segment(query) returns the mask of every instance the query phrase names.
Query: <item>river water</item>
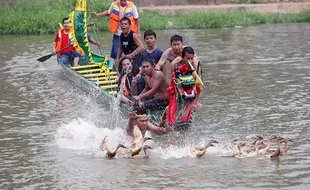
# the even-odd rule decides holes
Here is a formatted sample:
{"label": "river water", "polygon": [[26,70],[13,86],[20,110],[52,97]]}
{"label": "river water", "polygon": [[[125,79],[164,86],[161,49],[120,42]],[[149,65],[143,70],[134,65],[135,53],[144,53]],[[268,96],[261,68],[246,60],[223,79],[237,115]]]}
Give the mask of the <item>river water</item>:
{"label": "river water", "polygon": [[[96,93],[82,91],[80,87],[70,82],[53,57],[44,63],[36,62],[37,57],[50,53],[52,36],[0,36],[0,84],[1,88],[0,109],[0,189],[177,189],[310,189],[310,145],[309,140],[310,130],[310,24],[284,24],[282,25],[266,25],[244,28],[201,30],[181,30],[157,31],[159,48],[168,48],[170,37],[174,34],[183,35],[185,45],[193,46],[202,62],[203,78],[207,88],[202,92],[201,101],[202,106],[195,116],[192,128],[184,133],[175,133],[159,137],[153,135],[152,148],[149,159],[129,159],[121,158],[108,160],[98,148],[104,135],[108,135],[108,145],[113,148],[119,143],[128,144],[129,140],[124,131],[126,119],[116,116],[114,110],[104,109],[96,100]],[[263,157],[255,158],[234,158],[225,156],[232,151],[230,142],[235,138],[245,139],[254,134],[261,134],[266,138],[273,134],[291,138],[294,142],[290,144],[288,154],[274,160]],[[188,157],[190,147],[214,138],[220,143],[208,149],[206,155],[199,159]],[[110,33],[102,33],[105,51],[109,53],[111,38]],[[117,118],[117,125],[106,122]]]}

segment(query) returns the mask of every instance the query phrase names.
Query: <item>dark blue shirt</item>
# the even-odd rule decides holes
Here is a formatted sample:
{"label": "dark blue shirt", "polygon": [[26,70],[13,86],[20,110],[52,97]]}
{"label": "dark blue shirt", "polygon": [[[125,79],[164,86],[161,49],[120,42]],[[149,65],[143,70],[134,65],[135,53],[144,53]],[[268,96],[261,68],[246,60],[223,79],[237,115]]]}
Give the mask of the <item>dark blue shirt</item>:
{"label": "dark blue shirt", "polygon": [[148,58],[153,60],[156,65],[159,61],[163,53],[163,51],[161,49],[157,48],[153,51],[154,52],[148,53],[146,49],[145,49],[141,52],[143,59],[144,60]]}

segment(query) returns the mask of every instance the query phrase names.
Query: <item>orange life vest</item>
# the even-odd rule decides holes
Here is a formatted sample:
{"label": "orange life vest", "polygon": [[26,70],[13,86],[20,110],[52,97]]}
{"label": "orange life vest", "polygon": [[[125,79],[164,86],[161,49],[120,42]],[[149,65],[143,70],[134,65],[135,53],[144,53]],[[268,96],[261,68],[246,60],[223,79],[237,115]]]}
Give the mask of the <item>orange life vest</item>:
{"label": "orange life vest", "polygon": [[[119,0],[112,4],[113,6],[112,11],[110,15],[110,30],[113,34],[114,33],[117,31],[119,25],[120,17],[120,4]],[[134,4],[132,2],[128,1],[127,0],[127,4],[124,13],[124,17],[126,17],[130,19],[131,21],[131,25],[130,29],[135,32],[137,32],[137,27],[133,14],[133,8]]]}
{"label": "orange life vest", "polygon": [[123,94],[128,95],[130,94],[130,92],[126,85],[126,78],[127,78],[125,74],[121,79],[121,83],[123,87]]}
{"label": "orange life vest", "polygon": [[[73,27],[71,27],[71,28],[68,35],[69,39],[69,41],[73,43],[74,44],[73,47],[80,55],[84,55],[84,53],[82,49],[77,45],[76,44],[74,40],[73,31]],[[55,43],[56,51],[57,51],[61,49],[62,47],[62,32],[64,29],[65,28],[61,28],[58,32],[58,37],[56,45]],[[60,52],[56,55],[60,56],[61,52]]]}

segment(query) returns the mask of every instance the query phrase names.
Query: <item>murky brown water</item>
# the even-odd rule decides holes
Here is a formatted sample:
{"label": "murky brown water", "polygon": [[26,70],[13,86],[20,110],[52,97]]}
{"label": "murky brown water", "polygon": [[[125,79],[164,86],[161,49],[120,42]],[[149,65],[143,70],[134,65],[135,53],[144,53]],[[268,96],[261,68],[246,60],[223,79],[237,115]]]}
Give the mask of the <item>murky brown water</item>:
{"label": "murky brown water", "polygon": [[[96,101],[94,93],[81,91],[79,87],[69,82],[61,69],[55,62],[54,58],[44,63],[37,63],[36,58],[49,53],[53,36],[0,36],[0,84],[1,88],[0,109],[0,189],[127,189],[131,188],[146,189],[310,189],[310,145],[309,141],[310,109],[310,64],[310,26],[306,24],[289,24],[287,25],[268,25],[246,28],[206,30],[158,31],[158,44],[163,49],[168,48],[170,36],[174,34],[181,34],[184,38],[185,44],[193,46],[203,63],[203,78],[207,85],[201,97],[202,108],[196,115],[192,130],[182,134],[178,133],[161,137],[155,137],[154,148],[151,152],[150,159],[144,160],[121,159],[107,160],[98,147],[103,136],[108,135],[108,145],[113,146],[121,142],[126,143],[128,139],[124,132],[125,120],[119,120],[119,126],[106,124],[112,113],[104,110]],[[289,153],[277,160],[262,158],[235,158],[225,157],[229,150],[231,140],[235,138],[244,138],[252,134],[260,134],[267,136],[274,134],[292,138],[294,142],[289,149]],[[187,157],[190,146],[214,138],[220,142],[217,146],[208,150],[206,155],[199,160]],[[108,52],[111,38],[110,33],[104,33],[104,49]]]}

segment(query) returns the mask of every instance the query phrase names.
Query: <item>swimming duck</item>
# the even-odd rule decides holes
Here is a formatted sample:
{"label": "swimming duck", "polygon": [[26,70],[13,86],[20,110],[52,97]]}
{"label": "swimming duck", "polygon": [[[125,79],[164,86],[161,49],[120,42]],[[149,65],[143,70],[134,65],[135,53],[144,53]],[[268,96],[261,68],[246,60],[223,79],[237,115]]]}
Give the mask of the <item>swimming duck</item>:
{"label": "swimming duck", "polygon": [[282,155],[287,154],[288,150],[288,142],[294,142],[289,138],[283,138],[281,142],[281,143],[285,143],[284,147],[281,147],[280,150],[280,155]]}
{"label": "swimming duck", "polygon": [[241,156],[246,157],[258,157],[259,153],[259,146],[261,142],[260,141],[256,141],[255,144],[255,150],[249,153],[245,153]]}
{"label": "swimming duck", "polygon": [[281,142],[283,139],[283,137],[279,136],[276,138],[277,142],[277,149],[273,152],[267,155],[267,157],[271,158],[272,159],[279,157],[281,153],[280,148],[281,150],[281,145],[280,147]]}
{"label": "swimming duck", "polygon": [[278,137],[274,135],[270,135],[272,136],[268,137],[268,141],[266,147],[265,148],[261,148],[261,146],[258,147],[259,151],[258,150],[259,154],[265,154],[269,151],[272,141],[276,139]]}
{"label": "swimming duck", "polygon": [[118,145],[114,151],[110,150],[107,146],[106,144],[106,140],[107,136],[105,136],[100,146],[100,148],[102,151],[107,150],[106,156],[110,159],[115,157],[119,148],[126,148],[124,145],[120,144],[118,144]]}
{"label": "swimming duck", "polygon": [[246,153],[248,153],[252,152],[256,150],[256,146],[259,149],[266,148],[267,144],[266,146],[263,142],[263,137],[259,135],[255,135],[257,136],[252,137],[247,146],[246,151],[245,149]]}
{"label": "swimming duck", "polygon": [[249,143],[245,141],[239,141],[235,139],[235,140],[232,141],[232,145],[233,144],[237,147],[237,151],[235,151],[229,154],[229,156],[234,157],[240,157],[242,155],[241,148],[242,147],[247,145]]}
{"label": "swimming duck", "polygon": [[206,142],[203,147],[197,148],[197,147],[192,149],[191,152],[191,157],[202,157],[206,152],[207,148],[211,147],[209,146],[214,146],[213,143],[218,143],[218,142],[214,140],[209,140],[211,141]]}
{"label": "swimming duck", "polygon": [[153,140],[152,139],[151,137],[144,137],[140,146],[136,146],[132,148],[129,149],[129,151],[131,155],[131,157],[132,157],[139,154],[143,147],[144,147],[144,143],[149,140]]}
{"label": "swimming duck", "polygon": [[152,139],[151,137],[145,137],[138,140],[135,140],[135,142],[131,144],[130,148],[131,146],[131,148],[142,147],[145,142],[149,140],[153,140]]}
{"label": "swimming duck", "polygon": [[149,156],[147,152],[148,149],[152,149],[153,148],[148,145],[144,145],[143,147],[144,155],[140,155],[138,154],[131,157],[135,159],[140,158],[149,158]]}

